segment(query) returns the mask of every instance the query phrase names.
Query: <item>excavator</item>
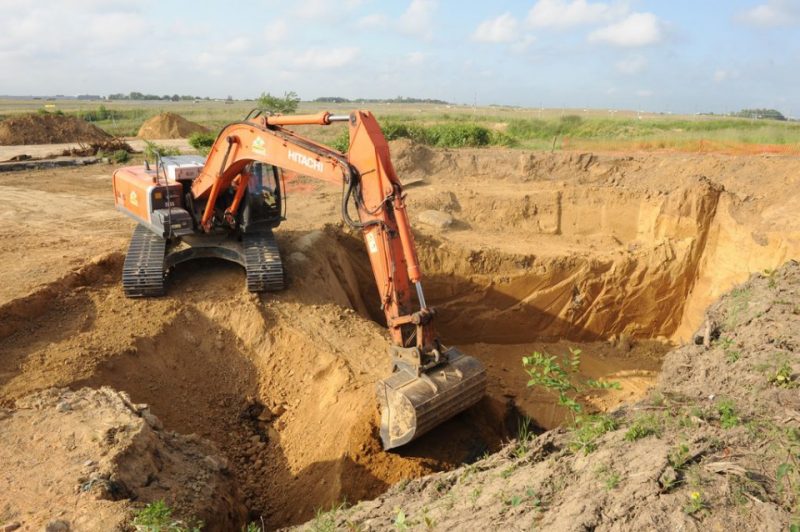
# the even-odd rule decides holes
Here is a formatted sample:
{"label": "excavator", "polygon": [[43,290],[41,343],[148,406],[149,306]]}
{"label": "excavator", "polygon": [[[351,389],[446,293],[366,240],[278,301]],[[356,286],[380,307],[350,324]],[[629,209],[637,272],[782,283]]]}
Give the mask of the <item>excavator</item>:
{"label": "excavator", "polygon": [[[377,383],[377,398],[381,413],[380,437],[386,451],[406,444],[478,402],[486,392],[486,371],[478,360],[440,342],[433,325],[436,311],[426,303],[421,281],[422,275],[400,181],[391,163],[389,146],[376,119],[369,111],[359,110],[348,114],[274,115],[254,108],[243,120],[223,127],[205,159],[199,156],[157,157],[155,163],[116,169],[112,180],[116,208],[137,222],[123,266],[122,285],[127,297],[150,297],[164,295],[168,273],[178,264],[197,258],[221,258],[243,266],[249,292],[269,292],[284,289],[284,269],[273,231],[285,218],[285,173],[312,177],[342,186],[341,215],[346,225],[363,235],[391,339],[389,350],[391,373]],[[301,136],[286,126],[311,125],[325,126],[346,121],[349,131],[349,147],[346,154]],[[349,213],[355,208],[356,219]]]}

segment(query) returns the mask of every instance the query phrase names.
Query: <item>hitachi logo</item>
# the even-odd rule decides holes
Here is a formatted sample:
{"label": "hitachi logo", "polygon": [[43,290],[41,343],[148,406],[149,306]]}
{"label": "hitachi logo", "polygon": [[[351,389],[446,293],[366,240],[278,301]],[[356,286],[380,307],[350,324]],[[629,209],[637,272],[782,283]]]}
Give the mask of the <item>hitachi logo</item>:
{"label": "hitachi logo", "polygon": [[320,161],[307,156],[301,153],[290,150],[288,152],[288,159],[292,161],[319,172],[323,172],[324,170],[323,163]]}

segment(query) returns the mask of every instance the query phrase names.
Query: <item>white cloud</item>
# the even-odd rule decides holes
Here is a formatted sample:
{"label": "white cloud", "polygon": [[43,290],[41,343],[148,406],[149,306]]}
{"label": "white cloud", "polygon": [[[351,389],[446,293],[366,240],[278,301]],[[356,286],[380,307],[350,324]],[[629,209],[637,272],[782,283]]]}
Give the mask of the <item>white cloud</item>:
{"label": "white cloud", "polygon": [[238,54],[246,51],[250,48],[250,44],[249,40],[245,37],[237,37],[229,41],[227,41],[221,46],[221,50],[226,53]]}
{"label": "white cloud", "polygon": [[721,83],[725,81],[738,78],[740,74],[738,70],[728,70],[719,68],[713,74],[713,80],[717,83]]}
{"label": "white cloud", "polygon": [[408,64],[413,65],[419,65],[425,62],[427,55],[426,53],[419,51],[414,51],[416,52],[411,52],[406,55],[406,60]]}
{"label": "white cloud", "polygon": [[526,35],[511,46],[512,51],[519,53],[523,53],[536,41],[536,37],[532,35]]}
{"label": "white cloud", "polygon": [[288,37],[290,32],[289,30],[289,26],[284,19],[276,19],[268,23],[264,29],[264,36],[267,41],[273,43],[285,41]]}
{"label": "white cloud", "polygon": [[438,5],[438,0],[412,0],[405,12],[400,16],[399,25],[400,29],[406,33],[429,39],[433,36],[433,17]]}
{"label": "white cloud", "polygon": [[338,48],[310,48],[296,55],[293,62],[296,66],[314,69],[326,69],[342,67],[354,61],[359,54],[360,50],[356,47],[342,47]]}
{"label": "white cloud", "polygon": [[516,18],[507,12],[497,17],[481,22],[472,35],[472,39],[479,42],[494,43],[512,42],[516,40],[519,29],[519,24]]}
{"label": "white cloud", "polygon": [[770,28],[771,27],[784,27],[800,25],[800,3],[796,0],[770,0],[765,3],[757,5],[750,9],[744,11],[739,14],[738,18],[741,22],[758,27]]}
{"label": "white cloud", "polygon": [[626,14],[628,10],[626,3],[616,3],[612,5],[600,2],[588,2],[584,0],[538,0],[529,12],[526,20],[528,27],[561,30],[586,25],[601,24],[622,16]]}
{"label": "white cloud", "polygon": [[654,95],[654,92],[650,90],[644,89],[642,90],[638,90],[636,93],[637,96],[644,98],[648,98]]}
{"label": "white cloud", "polygon": [[621,47],[639,47],[659,43],[663,38],[662,22],[652,13],[633,13],[620,21],[594,31],[588,37],[589,42],[596,43],[603,43]]}
{"label": "white cloud", "polygon": [[351,11],[359,7],[363,2],[363,0],[348,0],[336,2],[328,0],[294,0],[293,5],[292,14],[298,18],[310,20],[331,19],[340,19],[347,11]]}
{"label": "white cloud", "polygon": [[385,14],[375,13],[374,14],[366,15],[360,18],[356,22],[356,27],[363,29],[378,29],[386,27],[388,24],[388,18]]}
{"label": "white cloud", "polygon": [[648,63],[646,57],[639,55],[633,55],[618,61],[615,65],[617,70],[622,73],[632,75],[640,73],[646,68]]}

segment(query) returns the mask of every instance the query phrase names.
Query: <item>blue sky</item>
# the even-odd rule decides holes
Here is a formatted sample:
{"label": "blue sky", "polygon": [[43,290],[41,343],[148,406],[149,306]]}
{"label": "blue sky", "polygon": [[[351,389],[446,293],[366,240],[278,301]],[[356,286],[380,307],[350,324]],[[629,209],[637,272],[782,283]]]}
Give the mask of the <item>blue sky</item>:
{"label": "blue sky", "polygon": [[584,108],[618,108],[677,112],[726,111],[749,107],[772,107],[800,117],[800,0],[659,1],[635,0],[536,0],[500,2],[462,2],[447,0],[296,0],[242,0],[225,4],[160,0],[0,0],[0,94],[61,94],[128,92],[171,93],[243,97],[294,90],[306,100],[320,96],[379,97],[409,96],[437,98],[462,103]]}

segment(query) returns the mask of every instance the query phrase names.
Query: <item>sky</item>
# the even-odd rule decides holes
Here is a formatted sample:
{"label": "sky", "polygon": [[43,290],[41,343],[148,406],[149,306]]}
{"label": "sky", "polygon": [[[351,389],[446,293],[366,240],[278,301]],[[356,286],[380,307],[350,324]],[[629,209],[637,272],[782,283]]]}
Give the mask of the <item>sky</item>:
{"label": "sky", "polygon": [[235,2],[185,2],[163,0],[0,0],[0,94],[22,95],[144,93],[253,98],[265,91],[276,94],[294,90],[303,100],[324,96],[387,98],[402,96],[440,99],[455,103],[556,108],[611,108],[682,113],[735,111],[744,108],[775,108],[790,116],[800,117],[800,0],[517,0],[504,2],[439,0],[239,0]]}

